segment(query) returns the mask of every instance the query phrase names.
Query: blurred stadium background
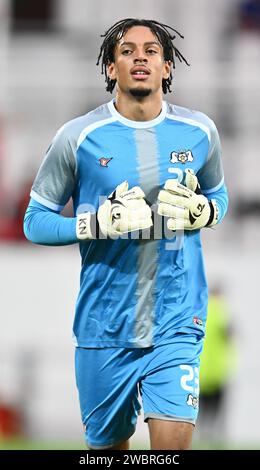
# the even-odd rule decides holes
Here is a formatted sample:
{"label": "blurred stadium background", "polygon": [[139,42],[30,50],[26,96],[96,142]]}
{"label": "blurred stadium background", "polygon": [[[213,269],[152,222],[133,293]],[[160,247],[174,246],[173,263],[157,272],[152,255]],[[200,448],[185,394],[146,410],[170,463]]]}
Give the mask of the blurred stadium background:
{"label": "blurred stadium background", "polygon": [[[127,17],[153,18],[171,25],[185,34],[185,40],[177,43],[192,67],[178,64],[174,76],[174,93],[166,98],[178,104],[203,111],[214,119],[221,135],[226,178],[230,196],[230,213],[220,228],[203,232],[205,256],[209,285],[220,285],[228,305],[239,351],[238,367],[228,382],[223,410],[225,422],[215,443],[200,442],[199,432],[195,440],[195,446],[205,448],[210,445],[216,448],[251,448],[260,446],[258,392],[260,384],[260,344],[258,335],[260,324],[258,289],[260,257],[259,245],[260,181],[259,145],[260,123],[260,1],[220,0],[156,0],[109,1],[105,0],[0,0],[0,276],[0,319],[0,448],[24,446],[28,448],[84,448],[78,401],[74,377],[73,351],[71,329],[79,280],[80,261],[77,247],[51,248],[33,246],[23,239],[21,223],[32,179],[55,132],[64,122],[97,106],[111,97],[105,91],[104,80],[95,64],[101,42],[100,34],[119,19]],[[147,430],[140,419],[132,445],[142,448],[148,448]]]}

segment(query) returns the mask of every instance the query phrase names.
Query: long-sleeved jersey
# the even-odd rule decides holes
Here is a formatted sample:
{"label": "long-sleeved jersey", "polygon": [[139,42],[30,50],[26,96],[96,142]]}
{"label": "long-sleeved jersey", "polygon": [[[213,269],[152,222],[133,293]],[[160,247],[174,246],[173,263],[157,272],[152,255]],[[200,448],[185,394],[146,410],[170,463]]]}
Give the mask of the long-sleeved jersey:
{"label": "long-sleeved jersey", "polygon": [[[159,190],[168,178],[177,177],[181,182],[186,168],[192,168],[197,176],[203,193],[208,199],[216,199],[220,221],[227,210],[227,194],[225,186],[218,133],[213,121],[204,114],[164,102],[159,116],[151,121],[131,121],[118,113],[112,100],[87,114],[65,124],[56,135],[38,172],[31,191],[31,201],[25,217],[25,235],[34,242],[53,245],[76,242],[75,218],[65,219],[59,213],[72,195],[75,215],[87,211],[97,211],[100,204],[121,182],[127,180],[130,187],[137,185],[142,188],[150,205],[155,204]],[[199,335],[204,335],[207,306],[207,289],[199,230],[161,234],[157,236],[155,227],[153,235],[129,236],[117,240],[101,239],[80,242],[82,262],[80,285],[73,330],[76,344],[83,347],[147,347],[155,344],[170,342],[176,333],[193,332]]]}

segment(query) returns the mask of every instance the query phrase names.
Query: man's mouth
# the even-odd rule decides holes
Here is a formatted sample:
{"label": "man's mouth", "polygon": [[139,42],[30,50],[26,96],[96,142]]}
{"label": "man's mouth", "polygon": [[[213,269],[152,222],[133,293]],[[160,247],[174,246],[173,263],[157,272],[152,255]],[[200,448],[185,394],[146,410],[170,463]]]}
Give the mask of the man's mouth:
{"label": "man's mouth", "polygon": [[150,74],[150,71],[144,67],[135,67],[131,70],[131,74],[134,79],[139,80],[144,80],[148,78]]}

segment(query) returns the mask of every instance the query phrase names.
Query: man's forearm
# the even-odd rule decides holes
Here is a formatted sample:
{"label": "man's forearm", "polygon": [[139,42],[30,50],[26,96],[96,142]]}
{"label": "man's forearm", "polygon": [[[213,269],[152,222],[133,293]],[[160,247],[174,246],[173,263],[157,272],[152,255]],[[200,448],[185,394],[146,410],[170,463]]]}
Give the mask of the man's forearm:
{"label": "man's forearm", "polygon": [[216,201],[218,209],[218,222],[219,224],[224,217],[227,211],[228,207],[228,195],[227,190],[225,185],[224,185],[218,190],[213,192],[207,193],[203,192],[209,200],[215,199],[214,200]]}
{"label": "man's forearm", "polygon": [[24,221],[24,232],[27,239],[34,243],[49,246],[59,246],[77,243],[78,241],[76,234],[76,218],[71,218],[63,217],[58,213],[49,209],[41,204],[31,199],[31,200],[25,214]]}

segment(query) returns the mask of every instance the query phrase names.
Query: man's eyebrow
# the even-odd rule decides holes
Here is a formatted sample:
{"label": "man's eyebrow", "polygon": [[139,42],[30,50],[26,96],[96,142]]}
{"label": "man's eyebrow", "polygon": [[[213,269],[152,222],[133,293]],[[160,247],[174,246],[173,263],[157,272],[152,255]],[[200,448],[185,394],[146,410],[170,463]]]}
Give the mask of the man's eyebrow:
{"label": "man's eyebrow", "polygon": [[[124,47],[122,46],[128,45],[135,46],[136,44],[136,43],[128,41],[124,42],[120,43],[119,41],[119,47]],[[149,41],[144,43],[145,46],[152,45],[156,45],[160,47],[161,47],[160,43],[156,41]]]}

